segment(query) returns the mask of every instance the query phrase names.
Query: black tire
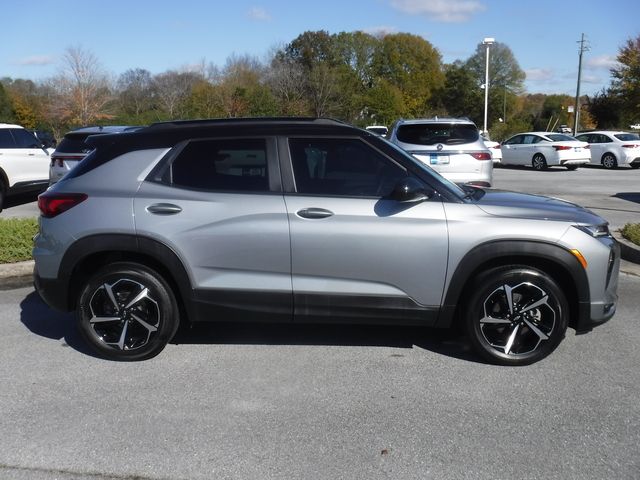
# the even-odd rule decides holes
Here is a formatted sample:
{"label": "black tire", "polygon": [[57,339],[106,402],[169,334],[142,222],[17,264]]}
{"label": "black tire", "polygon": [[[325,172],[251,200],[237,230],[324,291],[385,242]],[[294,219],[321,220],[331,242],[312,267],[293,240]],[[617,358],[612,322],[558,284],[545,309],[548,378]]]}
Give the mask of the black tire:
{"label": "black tire", "polygon": [[572,171],[574,171],[578,169],[579,167],[579,165],[566,165],[567,170]]}
{"label": "black tire", "polygon": [[613,169],[617,168],[618,165],[616,157],[611,153],[608,152],[603,155],[601,160],[602,166],[606,169]]}
{"label": "black tire", "polygon": [[564,337],[568,323],[569,310],[566,298],[554,280],[543,272],[525,266],[498,267],[479,275],[472,284],[470,299],[466,305],[465,324],[467,334],[473,347],[479,355],[489,362],[502,365],[517,366],[527,365],[539,361],[551,353],[558,345]]}
{"label": "black tire", "polygon": [[6,187],[4,183],[4,181],[0,180],[0,212],[2,212],[4,206],[4,202],[6,195]]}
{"label": "black tire", "polygon": [[636,169],[640,168],[640,163],[633,163],[635,164],[630,164],[630,166],[632,169]]}
{"label": "black tire", "polygon": [[548,167],[545,157],[542,154],[538,153],[533,156],[532,161],[532,166],[535,170],[542,171],[547,169]]}
{"label": "black tire", "polygon": [[148,359],[160,353],[176,333],[179,323],[179,312],[174,294],[165,280],[153,270],[143,265],[135,263],[121,262],[106,266],[93,275],[82,287],[77,309],[77,322],[80,333],[89,345],[101,356],[112,360],[131,361]]}

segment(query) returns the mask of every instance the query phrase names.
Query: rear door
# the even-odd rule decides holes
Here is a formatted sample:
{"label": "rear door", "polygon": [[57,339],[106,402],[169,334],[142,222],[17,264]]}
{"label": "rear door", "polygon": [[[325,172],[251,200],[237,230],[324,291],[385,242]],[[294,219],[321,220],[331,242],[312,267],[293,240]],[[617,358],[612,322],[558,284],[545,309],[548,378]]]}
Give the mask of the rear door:
{"label": "rear door", "polygon": [[293,169],[295,191],[284,194],[291,231],[291,253],[295,319],[301,321],[400,322],[429,324],[434,322],[441,302],[448,257],[448,240],[446,222],[442,201],[436,197],[422,203],[402,204],[385,198],[400,179],[409,175],[404,168],[360,138],[288,138],[280,150],[284,161],[283,168]]}
{"label": "rear door", "polygon": [[174,148],[168,161],[149,181],[143,182],[134,202],[135,225],[138,235],[157,240],[172,249],[187,267],[200,320],[253,320],[290,321],[292,317],[292,300],[289,226],[282,192],[274,138],[192,140]]}

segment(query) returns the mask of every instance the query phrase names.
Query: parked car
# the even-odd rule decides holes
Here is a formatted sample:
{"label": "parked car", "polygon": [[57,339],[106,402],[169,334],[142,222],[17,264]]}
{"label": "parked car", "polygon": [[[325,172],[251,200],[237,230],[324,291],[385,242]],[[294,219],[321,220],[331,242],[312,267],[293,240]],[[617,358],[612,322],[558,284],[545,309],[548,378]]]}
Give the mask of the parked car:
{"label": "parked car", "polygon": [[467,183],[479,186],[491,186],[493,173],[492,156],[482,140],[475,124],[468,119],[435,117],[429,119],[399,120],[393,126],[389,136],[389,140],[413,155],[419,160],[437,171],[446,178],[457,183]]}
{"label": "parked car", "polygon": [[551,166],[563,166],[570,170],[575,170],[580,166],[590,162],[589,144],[564,134],[549,132],[528,132],[515,135],[502,143],[502,165],[530,165],[537,170],[544,170]]}
{"label": "parked car", "polygon": [[85,141],[89,136],[112,133],[119,133],[139,128],[130,126],[93,126],[89,127],[83,127],[67,133],[61,141],[51,156],[49,171],[49,184],[53,184],[60,180],[63,176],[76,166],[92,149]]}
{"label": "parked car", "polygon": [[47,175],[50,153],[32,133],[19,125],[0,123],[0,212],[3,207],[5,198],[16,194],[42,191],[48,186]]}
{"label": "parked car", "polygon": [[560,125],[557,130],[560,133],[570,134],[572,133],[572,129],[567,125]]}
{"label": "parked car", "polygon": [[629,165],[632,168],[640,168],[640,135],[636,133],[630,133],[619,131],[593,131],[578,135],[576,138],[581,141],[588,142],[590,146],[591,160],[592,164],[602,165],[604,168],[613,169],[619,166]]}
{"label": "parked car", "polygon": [[499,142],[491,141],[486,137],[482,135],[482,139],[485,146],[490,152],[492,159],[494,167],[495,166],[500,164],[502,159],[502,155],[501,146]]}
{"label": "parked car", "polygon": [[630,128],[634,130],[640,130],[640,123],[636,123],[638,124],[634,124],[630,125]]}
{"label": "parked car", "polygon": [[366,129],[367,130],[382,136],[386,136],[388,132],[388,128],[386,126],[374,125],[370,125],[372,126],[367,126]]}
{"label": "parked car", "polygon": [[340,122],[324,119],[227,119],[160,123],[132,132],[94,136],[86,140],[94,150],[73,170],[39,197],[40,229],[34,240],[35,284],[40,296],[55,309],[77,312],[78,327],[85,341],[105,358],[136,361],[158,354],[172,338],[180,322],[219,321],[346,322],[447,327],[461,321],[476,351],[489,361],[511,365],[525,365],[545,357],[559,344],[569,323],[581,333],[610,318],[615,312],[620,250],[602,217],[572,203],[540,196],[457,186],[383,138]]}

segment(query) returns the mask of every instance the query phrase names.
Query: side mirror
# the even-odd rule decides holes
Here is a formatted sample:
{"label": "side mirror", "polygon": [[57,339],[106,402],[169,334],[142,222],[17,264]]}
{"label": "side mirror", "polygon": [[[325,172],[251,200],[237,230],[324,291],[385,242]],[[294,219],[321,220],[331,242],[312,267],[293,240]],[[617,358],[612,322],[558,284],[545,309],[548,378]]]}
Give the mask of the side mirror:
{"label": "side mirror", "polygon": [[418,180],[412,177],[405,177],[397,183],[389,196],[389,199],[402,203],[415,203],[427,200],[435,194],[435,191],[428,192],[424,184]]}

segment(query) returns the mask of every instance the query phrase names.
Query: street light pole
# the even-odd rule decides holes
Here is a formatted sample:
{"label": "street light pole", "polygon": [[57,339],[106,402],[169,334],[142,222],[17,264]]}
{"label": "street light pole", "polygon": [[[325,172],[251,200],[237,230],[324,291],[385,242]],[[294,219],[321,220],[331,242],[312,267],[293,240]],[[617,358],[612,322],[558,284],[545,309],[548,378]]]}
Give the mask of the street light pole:
{"label": "street light pole", "polygon": [[486,54],[485,77],[485,90],[484,113],[484,121],[483,130],[486,136],[487,132],[487,122],[488,104],[489,82],[489,52],[491,44],[495,43],[495,38],[488,37],[483,39],[483,45],[486,45]]}

